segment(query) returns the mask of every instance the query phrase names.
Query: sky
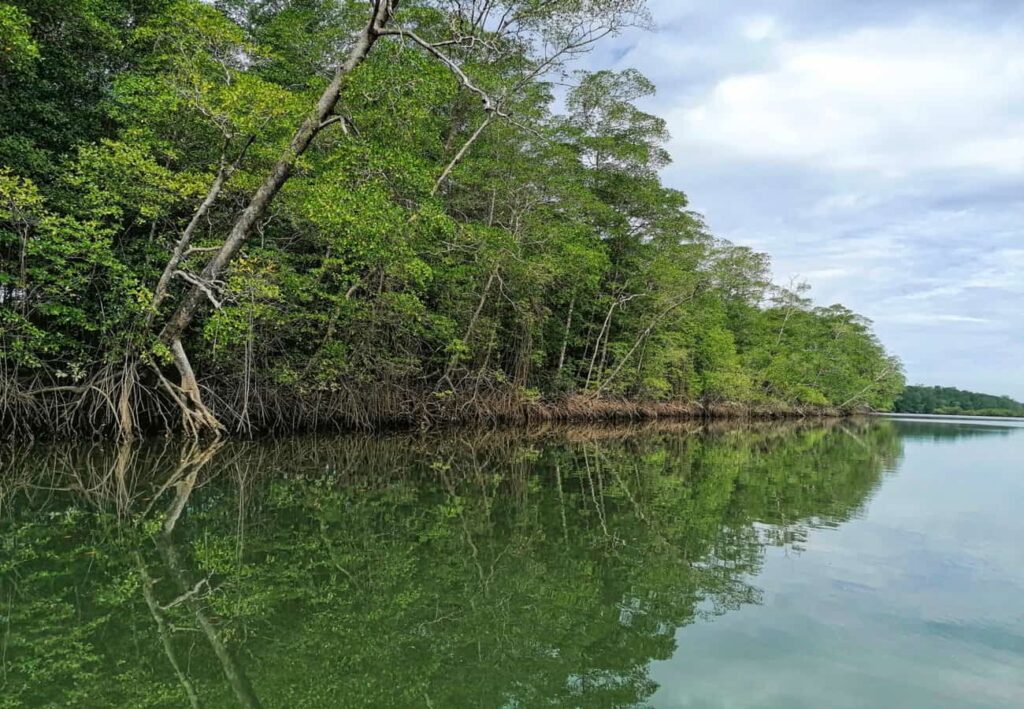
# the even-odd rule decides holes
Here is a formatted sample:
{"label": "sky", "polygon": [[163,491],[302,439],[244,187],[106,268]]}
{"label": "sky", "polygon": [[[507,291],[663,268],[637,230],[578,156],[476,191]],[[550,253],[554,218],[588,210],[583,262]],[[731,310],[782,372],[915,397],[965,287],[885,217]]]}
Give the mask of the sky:
{"label": "sky", "polygon": [[684,190],[717,235],[771,254],[776,283],[806,280],[818,305],[839,302],[870,318],[886,347],[904,361],[909,382],[950,386],[1024,398],[1024,2],[987,0],[729,0],[648,0],[655,24],[653,31],[631,30],[600,45],[589,59],[591,68],[636,68],[657,83],[658,91],[642,108],[667,119],[674,163],[663,172],[667,185]]}

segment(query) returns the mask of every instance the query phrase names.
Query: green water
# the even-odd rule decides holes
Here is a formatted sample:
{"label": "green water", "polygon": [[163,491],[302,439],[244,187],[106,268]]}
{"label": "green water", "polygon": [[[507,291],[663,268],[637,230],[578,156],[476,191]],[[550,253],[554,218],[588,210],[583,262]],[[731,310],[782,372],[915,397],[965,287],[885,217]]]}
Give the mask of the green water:
{"label": "green water", "polygon": [[700,431],[691,425],[372,437],[307,438],[202,448],[162,442],[133,447],[41,445],[0,449],[0,707],[768,707],[1023,707],[1024,695],[1024,426],[876,420]]}

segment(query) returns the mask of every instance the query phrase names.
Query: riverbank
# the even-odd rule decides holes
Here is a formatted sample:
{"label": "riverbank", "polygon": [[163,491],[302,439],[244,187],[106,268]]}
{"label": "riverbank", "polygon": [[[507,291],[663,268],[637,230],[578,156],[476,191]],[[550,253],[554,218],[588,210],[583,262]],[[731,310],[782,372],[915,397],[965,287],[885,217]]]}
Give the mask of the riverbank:
{"label": "riverbank", "polygon": [[[780,403],[655,401],[602,398],[596,398],[585,395],[573,395],[551,402],[523,400],[484,414],[484,418],[503,423],[530,423],[539,421],[582,422],[615,421],[628,420],[635,421],[665,419],[728,419],[732,420],[840,417],[848,413],[836,407],[802,406]],[[450,423],[463,423],[466,419],[442,417],[438,420]]]}
{"label": "riverbank", "polygon": [[[574,394],[547,400],[514,391],[487,394],[440,392],[412,392],[393,389],[367,387],[356,393],[353,389],[297,395],[292,391],[271,388],[250,390],[247,394],[206,389],[205,395],[220,426],[219,436],[246,438],[263,435],[283,435],[323,431],[367,431],[404,430],[463,425],[525,425],[543,422],[586,423],[667,420],[755,420],[833,418],[865,412],[859,409],[789,404],[781,402],[691,401],[659,401]],[[0,424],[8,440],[133,438],[154,435],[187,435],[189,431],[175,402],[138,385],[129,391],[116,387],[106,392],[98,387],[54,387],[42,393],[8,392],[0,407]]]}
{"label": "riverbank", "polygon": [[947,421],[953,422],[960,421],[979,423],[993,422],[994,423],[1005,422],[1024,423],[1024,417],[1008,416],[975,415],[967,414],[932,414],[897,412],[876,414],[879,416],[901,420],[914,420]]}

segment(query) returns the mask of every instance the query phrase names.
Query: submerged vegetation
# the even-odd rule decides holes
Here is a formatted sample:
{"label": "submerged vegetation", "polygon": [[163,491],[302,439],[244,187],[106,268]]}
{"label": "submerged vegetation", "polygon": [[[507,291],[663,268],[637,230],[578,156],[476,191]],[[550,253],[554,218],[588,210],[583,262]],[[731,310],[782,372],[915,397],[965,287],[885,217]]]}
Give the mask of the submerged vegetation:
{"label": "submerged vegetation", "polygon": [[0,595],[7,620],[0,669],[0,708],[52,706],[363,707],[640,706],[656,691],[649,663],[672,656],[682,627],[762,601],[754,578],[771,546],[799,550],[815,526],[835,526],[856,516],[900,455],[900,437],[892,423],[850,419],[813,427],[775,426],[698,432],[696,423],[656,423],[640,430],[602,427],[489,433],[482,436],[351,436],[322,440],[292,437],[276,442],[216,442],[183,450],[174,444],[0,447],[9,471],[0,481]]}
{"label": "submerged vegetation", "polygon": [[912,413],[1018,417],[1024,417],[1024,404],[1010,397],[985,394],[948,387],[914,385],[907,387],[894,404],[893,411],[900,413]]}
{"label": "submerged vegetation", "polygon": [[779,408],[889,408],[904,384],[900,364],[883,350],[866,320],[841,306],[815,307],[801,287],[772,286],[767,256],[715,238],[679,191],[662,186],[657,172],[668,162],[666,123],[637,107],[655,88],[635,71],[572,72],[572,61],[606,35],[651,21],[640,0],[286,0],[105,0],[7,0],[0,5],[0,423],[12,437],[43,432],[134,435],[147,430],[219,433],[488,417],[560,416]]}

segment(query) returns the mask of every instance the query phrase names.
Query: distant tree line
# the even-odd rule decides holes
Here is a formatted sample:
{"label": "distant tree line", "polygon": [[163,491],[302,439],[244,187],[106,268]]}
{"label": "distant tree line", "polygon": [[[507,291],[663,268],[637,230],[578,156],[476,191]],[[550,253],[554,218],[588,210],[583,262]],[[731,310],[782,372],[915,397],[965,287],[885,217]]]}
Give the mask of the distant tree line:
{"label": "distant tree line", "polygon": [[[668,163],[666,122],[636,107],[655,87],[636,71],[572,72],[571,62],[604,36],[650,21],[641,0],[104,0],[17,0],[0,3],[0,422],[11,436],[46,431],[134,434],[146,430],[216,433],[438,419],[499,418],[544,405],[577,415],[607,401],[686,402],[704,410],[723,405],[888,409],[904,384],[900,365],[875,338],[868,321],[840,305],[814,306],[803,288],[772,285],[768,256],[714,237],[682,193],[661,184],[658,171]],[[569,89],[556,103],[555,82]]]}
{"label": "distant tree line", "polygon": [[1024,416],[1024,404],[1009,397],[985,394],[949,387],[909,385],[896,401],[893,410],[901,413],[958,414],[988,416]]}

